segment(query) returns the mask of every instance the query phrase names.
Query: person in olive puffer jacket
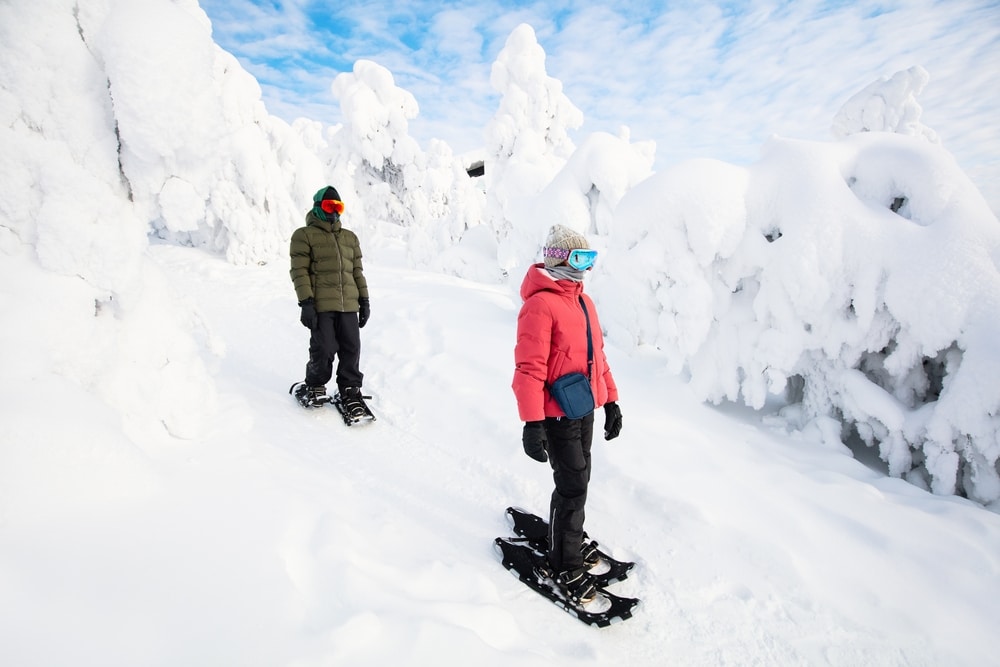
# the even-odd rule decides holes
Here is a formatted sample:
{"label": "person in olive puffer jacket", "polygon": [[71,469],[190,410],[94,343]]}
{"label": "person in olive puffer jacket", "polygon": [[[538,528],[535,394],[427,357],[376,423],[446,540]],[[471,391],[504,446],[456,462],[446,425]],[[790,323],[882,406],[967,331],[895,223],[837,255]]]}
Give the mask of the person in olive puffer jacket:
{"label": "person in olive puffer jacket", "polygon": [[295,386],[295,396],[306,406],[320,405],[327,400],[326,385],[333,376],[333,359],[338,358],[336,378],[339,393],[349,407],[352,398],[360,402],[363,377],[360,367],[360,329],[367,323],[370,313],[368,286],[363,270],[360,243],[355,233],[343,227],[341,221],[344,205],[337,190],[330,185],[317,191],[313,198],[313,206],[305,216],[306,225],[293,231],[290,244],[291,277],[301,311],[300,322],[311,331],[305,381]]}

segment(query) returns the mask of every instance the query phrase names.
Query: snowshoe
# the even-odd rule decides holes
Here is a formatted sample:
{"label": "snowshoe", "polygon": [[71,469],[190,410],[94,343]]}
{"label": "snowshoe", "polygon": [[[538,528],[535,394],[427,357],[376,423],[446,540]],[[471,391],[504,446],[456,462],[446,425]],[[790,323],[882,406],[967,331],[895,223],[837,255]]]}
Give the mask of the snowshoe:
{"label": "snowshoe", "polygon": [[[551,602],[585,623],[600,627],[605,627],[631,618],[634,610],[640,603],[640,599],[617,596],[598,583],[594,584],[595,591],[589,602],[573,600],[574,594],[567,594],[563,586],[556,581],[558,576],[552,573],[546,558],[535,550],[522,538],[510,538],[498,537],[494,542],[501,556],[503,566],[513,573],[524,584]],[[591,597],[586,588],[588,575],[581,576],[576,590],[583,588],[581,597]]]}
{"label": "snowshoe", "polygon": [[322,406],[330,401],[329,397],[324,386],[320,385],[316,386],[308,385],[304,382],[296,382],[290,387],[289,391],[304,408],[314,408]]}

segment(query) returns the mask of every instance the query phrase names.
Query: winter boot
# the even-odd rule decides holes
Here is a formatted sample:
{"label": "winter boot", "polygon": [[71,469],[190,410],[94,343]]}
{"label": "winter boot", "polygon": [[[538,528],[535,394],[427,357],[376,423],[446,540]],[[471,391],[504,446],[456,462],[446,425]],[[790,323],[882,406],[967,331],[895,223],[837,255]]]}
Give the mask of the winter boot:
{"label": "winter boot", "polygon": [[596,596],[597,592],[594,578],[588,574],[586,566],[575,569],[564,571],[556,575],[555,582],[567,600],[576,605],[583,605],[593,600]]}
{"label": "winter boot", "polygon": [[589,570],[600,564],[601,559],[598,553],[598,547],[596,542],[588,541],[583,541],[581,551],[585,567]]}
{"label": "winter boot", "polygon": [[293,392],[295,397],[302,406],[307,408],[320,407],[329,400],[326,391],[325,386],[319,385],[308,385],[304,382],[293,384]]}
{"label": "winter boot", "polygon": [[360,387],[345,387],[339,391],[340,402],[346,415],[352,419],[360,419],[368,415]]}

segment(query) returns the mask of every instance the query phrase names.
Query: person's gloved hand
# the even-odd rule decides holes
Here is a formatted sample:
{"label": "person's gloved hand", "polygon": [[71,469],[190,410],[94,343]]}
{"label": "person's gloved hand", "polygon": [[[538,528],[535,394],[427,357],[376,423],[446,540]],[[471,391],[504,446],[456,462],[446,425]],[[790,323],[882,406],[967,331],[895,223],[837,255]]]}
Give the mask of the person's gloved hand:
{"label": "person's gloved hand", "polygon": [[614,402],[605,403],[605,419],[604,434],[605,440],[611,440],[617,437],[620,433],[622,426],[622,416],[619,406]]}
{"label": "person's gloved hand", "polygon": [[301,308],[300,322],[307,328],[311,330],[315,326],[317,317],[314,298],[310,297],[298,303]]}
{"label": "person's gloved hand", "polygon": [[545,448],[547,441],[543,421],[534,421],[532,422],[526,422],[523,429],[522,440],[523,447],[526,454],[533,459],[540,462],[546,462],[548,458]]}
{"label": "person's gloved hand", "polygon": [[370,302],[368,297],[362,297],[358,300],[360,305],[359,312],[359,327],[363,328],[369,319],[370,315]]}

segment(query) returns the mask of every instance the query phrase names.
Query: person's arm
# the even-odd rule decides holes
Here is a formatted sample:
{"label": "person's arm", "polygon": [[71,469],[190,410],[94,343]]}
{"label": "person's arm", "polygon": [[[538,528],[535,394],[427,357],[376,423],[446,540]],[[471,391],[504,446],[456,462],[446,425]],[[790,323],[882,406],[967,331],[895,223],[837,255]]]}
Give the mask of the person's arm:
{"label": "person's arm", "polygon": [[296,294],[297,300],[300,304],[314,297],[312,283],[310,275],[311,253],[311,248],[304,228],[300,228],[292,234],[290,245],[290,274]]}
{"label": "person's arm", "polygon": [[369,297],[367,282],[363,269],[362,249],[361,251],[360,243],[355,234],[355,251],[353,263],[353,277],[357,288],[359,292],[359,298],[368,299]]}
{"label": "person's arm", "polygon": [[529,300],[522,307],[518,317],[517,330],[517,340],[514,353],[515,361],[515,370],[512,386],[518,405],[519,415],[522,421],[531,422],[544,420],[545,383],[548,377],[548,361],[551,345],[552,316],[545,304],[538,300]]}

